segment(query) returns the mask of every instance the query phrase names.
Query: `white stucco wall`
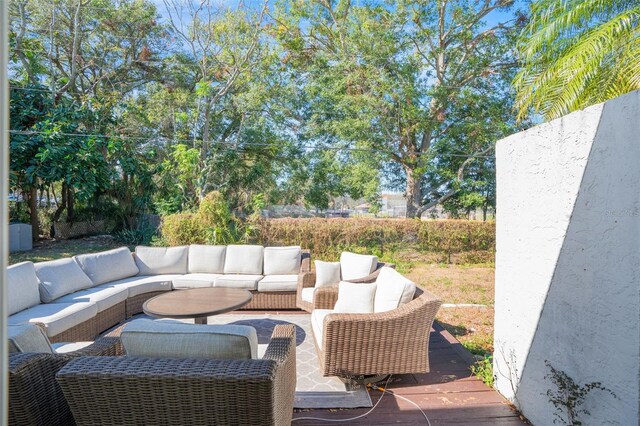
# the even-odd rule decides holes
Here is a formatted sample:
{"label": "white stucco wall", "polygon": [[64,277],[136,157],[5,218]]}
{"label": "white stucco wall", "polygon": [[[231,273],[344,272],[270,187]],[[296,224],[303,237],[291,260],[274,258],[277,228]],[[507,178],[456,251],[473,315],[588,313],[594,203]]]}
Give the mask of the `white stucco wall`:
{"label": "white stucco wall", "polygon": [[514,402],[534,425],[549,425],[553,423],[553,408],[545,394],[553,386],[545,376],[549,373],[545,360],[580,383],[599,381],[616,394],[616,398],[594,390],[584,405],[592,414],[582,418],[586,425],[616,424],[623,425],[639,425],[640,339],[640,90],[503,139],[497,143],[497,231],[494,371],[498,390]]}

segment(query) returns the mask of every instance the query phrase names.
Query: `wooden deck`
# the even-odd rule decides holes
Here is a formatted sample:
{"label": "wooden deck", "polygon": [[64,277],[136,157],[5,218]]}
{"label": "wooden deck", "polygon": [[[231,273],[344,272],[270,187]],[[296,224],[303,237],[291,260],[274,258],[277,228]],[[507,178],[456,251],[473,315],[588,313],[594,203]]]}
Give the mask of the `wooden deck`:
{"label": "wooden deck", "polygon": [[[441,425],[485,425],[512,426],[525,424],[500,394],[487,386],[469,372],[469,367],[471,360],[461,344],[440,326],[436,323],[430,337],[430,373],[393,376],[387,389],[416,403],[427,415],[432,426]],[[336,420],[344,422],[328,422],[316,420],[294,420],[293,425],[326,425],[330,424],[379,425],[409,425],[428,424],[422,414],[415,406],[387,392],[375,410],[364,417],[353,421],[349,419],[366,413],[369,409],[337,410],[296,410],[293,418],[310,417]],[[383,393],[376,390],[370,390],[371,400],[375,404]]]}

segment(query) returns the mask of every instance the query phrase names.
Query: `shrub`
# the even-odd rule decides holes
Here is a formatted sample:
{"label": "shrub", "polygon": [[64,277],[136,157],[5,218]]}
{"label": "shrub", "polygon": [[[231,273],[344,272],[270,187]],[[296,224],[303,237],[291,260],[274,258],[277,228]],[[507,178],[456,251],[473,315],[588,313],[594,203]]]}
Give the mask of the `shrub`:
{"label": "shrub", "polygon": [[228,244],[247,241],[252,228],[249,223],[243,223],[231,213],[227,204],[220,192],[212,192],[202,200],[196,213],[182,213],[163,216],[161,227],[162,243],[169,245],[208,244]]}

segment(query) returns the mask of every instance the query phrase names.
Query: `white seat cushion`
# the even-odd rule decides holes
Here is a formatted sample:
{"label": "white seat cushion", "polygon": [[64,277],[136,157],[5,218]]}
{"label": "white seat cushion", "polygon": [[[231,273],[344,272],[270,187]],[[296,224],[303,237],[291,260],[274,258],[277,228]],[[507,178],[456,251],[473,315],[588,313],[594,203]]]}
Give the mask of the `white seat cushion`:
{"label": "white seat cushion", "polygon": [[297,291],[297,285],[298,275],[268,275],[263,278],[258,284],[258,291]]}
{"label": "white seat cushion", "polygon": [[347,252],[343,252],[340,257],[341,271],[341,279],[345,281],[362,278],[367,276],[374,272],[377,267],[378,261],[377,257],[372,255],[364,255]]}
{"label": "white seat cushion", "polygon": [[18,312],[33,306],[40,304],[39,282],[35,270],[33,262],[24,262],[7,267],[7,296],[8,314],[11,315]]}
{"label": "white seat cushion", "polygon": [[315,263],[315,272],[316,276],[315,287],[319,288],[339,283],[341,274],[341,266],[340,262],[328,262],[316,260]]}
{"label": "white seat cushion", "polygon": [[223,274],[226,254],[226,246],[206,245],[189,245],[188,266],[188,273],[204,273]]}
{"label": "white seat cushion", "polygon": [[34,324],[21,324],[19,325],[10,325],[7,327],[9,352],[12,353],[18,352],[27,353],[53,353],[53,349],[49,340],[42,329],[38,326]]}
{"label": "white seat cushion", "polygon": [[22,311],[9,317],[8,322],[11,325],[30,323],[43,323],[48,337],[55,336],[73,327],[89,320],[96,316],[98,311],[96,303],[48,303],[35,306]]}
{"label": "white seat cushion", "polygon": [[377,285],[374,283],[370,284],[362,283],[351,283],[342,281],[339,283],[338,298],[334,307],[334,312],[345,313],[371,313],[374,309],[374,301]]}
{"label": "white seat cushion", "polygon": [[184,323],[176,321],[156,321],[145,319],[140,319],[129,322],[123,329],[120,337],[124,348],[128,356],[176,358],[225,359],[257,359],[258,338],[255,328],[249,326],[235,325],[200,325]]}
{"label": "white seat cushion", "polygon": [[79,265],[85,273],[92,281],[94,285],[98,285],[117,280],[137,275],[139,270],[131,252],[126,246],[120,248],[101,252],[74,256],[74,259]]}
{"label": "white seat cushion", "polygon": [[222,274],[202,273],[190,273],[173,279],[173,289],[181,288],[186,289],[190,288],[194,288],[213,287],[214,283],[217,278],[222,276]]}
{"label": "white seat cushion", "polygon": [[298,274],[300,270],[301,260],[301,246],[289,246],[287,247],[266,247],[264,250],[264,275],[279,275]]}
{"label": "white seat cushion", "polygon": [[380,272],[376,280],[377,287],[375,296],[374,307],[374,312],[383,312],[395,309],[401,305],[410,302],[415,294],[416,286],[417,285],[392,268],[387,267],[383,267]]}
{"label": "white seat cushion", "polygon": [[89,346],[95,342],[91,341],[86,341],[84,342],[64,342],[56,343],[52,344],[53,350],[59,354],[63,354],[77,351],[78,350],[83,349]]}
{"label": "white seat cushion", "polygon": [[225,274],[242,274],[263,275],[263,267],[264,247],[259,245],[228,245],[226,251],[224,271]]}
{"label": "white seat cushion", "polygon": [[137,246],[135,253],[135,261],[141,276],[168,274],[186,274],[188,269],[188,246],[168,247],[159,247]]}
{"label": "white seat cushion", "polygon": [[101,312],[118,304],[126,300],[128,296],[128,289],[120,287],[96,287],[72,293],[56,300],[52,303],[65,303],[88,302],[97,304],[98,312]]}
{"label": "white seat cushion", "polygon": [[303,288],[301,292],[301,296],[302,300],[313,304],[313,300],[315,289],[314,287],[309,287],[307,288]]}
{"label": "white seat cushion", "polygon": [[63,296],[74,292],[92,287],[94,284],[75,261],[71,258],[66,258],[62,259],[37,263],[34,265],[39,282],[40,298],[44,303],[48,303]]}
{"label": "white seat cushion", "polygon": [[182,275],[176,274],[170,274],[166,275],[138,276],[124,279],[101,285],[96,288],[114,287],[122,289],[123,288],[128,289],[128,297],[133,297],[141,294],[158,291],[168,291],[172,290],[172,283],[174,279],[182,277]]}
{"label": "white seat cushion", "polygon": [[335,312],[332,310],[318,309],[314,309],[311,314],[311,321],[312,331],[315,339],[318,345],[318,347],[322,348],[323,339],[324,321],[325,317],[330,314]]}
{"label": "white seat cushion", "polygon": [[252,290],[257,290],[258,286],[258,282],[264,277],[261,275],[251,275],[231,274],[227,274],[229,275],[224,275],[216,279],[214,283],[214,287],[219,287],[238,288]]}

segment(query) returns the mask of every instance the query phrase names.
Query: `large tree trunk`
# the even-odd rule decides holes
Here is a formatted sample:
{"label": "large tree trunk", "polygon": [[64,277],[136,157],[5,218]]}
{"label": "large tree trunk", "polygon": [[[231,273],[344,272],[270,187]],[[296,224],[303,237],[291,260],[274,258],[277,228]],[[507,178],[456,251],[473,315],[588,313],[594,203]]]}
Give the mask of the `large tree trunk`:
{"label": "large tree trunk", "polygon": [[406,178],[406,188],[405,192],[406,200],[406,218],[420,218],[422,211],[421,206],[423,197],[422,190],[422,176],[413,169],[405,166]]}
{"label": "large tree trunk", "polygon": [[37,241],[39,237],[39,232],[38,207],[38,192],[36,186],[30,188],[29,195],[29,201],[30,221],[32,228],[32,237],[33,241]]}

